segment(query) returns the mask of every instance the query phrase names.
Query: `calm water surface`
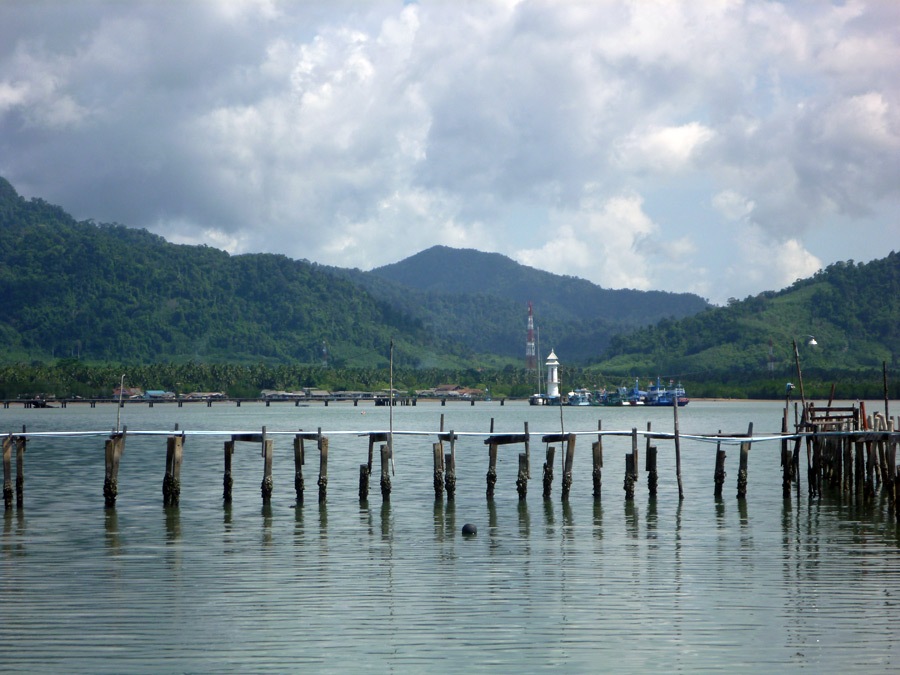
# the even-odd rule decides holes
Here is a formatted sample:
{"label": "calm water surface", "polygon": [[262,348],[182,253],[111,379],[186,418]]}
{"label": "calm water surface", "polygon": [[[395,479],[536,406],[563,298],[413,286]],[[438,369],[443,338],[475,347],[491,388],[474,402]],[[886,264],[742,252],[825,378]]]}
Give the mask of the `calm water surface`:
{"label": "calm water surface", "polygon": [[[185,445],[180,509],[162,507],[165,437],[128,437],[121,467],[117,508],[103,508],[103,437],[30,440],[26,456],[25,508],[5,511],[0,548],[0,670],[28,672],[473,672],[800,671],[896,671],[900,666],[895,618],[900,608],[900,540],[880,498],[869,508],[833,498],[809,501],[804,482],[800,496],[782,500],[778,442],[753,445],[747,501],[735,500],[738,449],[730,446],[724,499],[713,498],[714,446],[690,441],[681,446],[685,500],[678,502],[673,443],[659,441],[659,497],[650,500],[643,471],[632,503],[625,503],[622,485],[629,438],[605,438],[602,502],[592,498],[590,437],[578,437],[571,499],[561,503],[559,464],[551,500],[541,499],[542,444],[534,441],[528,499],[520,503],[515,487],[519,445],[500,447],[496,498],[485,500],[486,447],[482,438],[465,438],[457,443],[457,492],[455,504],[434,501],[431,437],[396,437],[392,500],[383,505],[375,472],[367,504],[358,500],[358,468],[368,453],[366,437],[330,436],[328,501],[317,504],[318,454],[307,451],[305,505],[295,507],[291,438],[276,438],[272,506],[263,508],[259,488],[263,469],[258,444],[238,444],[234,458],[234,502],[222,505],[223,437],[192,436]],[[247,430],[387,430],[389,410],[372,406],[194,405],[126,406],[122,420],[130,429]],[[557,433],[560,411],[514,403],[394,408],[394,430],[438,431],[442,413],[446,431],[509,432]],[[682,433],[741,432],[753,421],[756,434],[780,430],[781,407],[778,403],[694,402],[679,413]],[[113,428],[115,406],[48,410],[0,409],[0,432]],[[565,408],[565,431],[609,429],[673,430],[672,410]],[[463,523],[477,524],[477,538],[462,537]]]}

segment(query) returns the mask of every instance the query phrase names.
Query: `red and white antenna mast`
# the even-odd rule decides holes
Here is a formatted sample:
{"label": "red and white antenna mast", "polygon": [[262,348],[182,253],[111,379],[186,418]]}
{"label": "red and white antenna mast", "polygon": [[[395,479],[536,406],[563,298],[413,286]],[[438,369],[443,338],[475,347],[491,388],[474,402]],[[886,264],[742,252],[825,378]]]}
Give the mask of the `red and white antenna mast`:
{"label": "red and white antenna mast", "polygon": [[530,370],[535,370],[537,366],[534,331],[533,310],[532,304],[529,300],[528,307],[527,334],[526,343],[526,368]]}

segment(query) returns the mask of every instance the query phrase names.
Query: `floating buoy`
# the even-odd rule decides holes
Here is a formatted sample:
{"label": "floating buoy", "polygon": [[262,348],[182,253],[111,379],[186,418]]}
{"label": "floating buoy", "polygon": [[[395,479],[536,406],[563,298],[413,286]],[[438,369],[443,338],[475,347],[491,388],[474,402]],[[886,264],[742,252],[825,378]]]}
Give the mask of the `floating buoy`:
{"label": "floating buoy", "polygon": [[472,536],[477,535],[477,528],[474,524],[466,523],[462,529],[462,535]]}

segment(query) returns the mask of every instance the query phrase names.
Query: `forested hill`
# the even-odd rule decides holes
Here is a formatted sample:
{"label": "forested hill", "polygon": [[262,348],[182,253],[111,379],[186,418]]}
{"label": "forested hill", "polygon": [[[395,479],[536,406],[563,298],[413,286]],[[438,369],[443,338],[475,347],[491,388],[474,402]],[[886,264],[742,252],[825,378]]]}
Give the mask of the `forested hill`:
{"label": "forested hill", "polygon": [[710,307],[707,302],[695,294],[623,289],[606,289],[580,278],[541,271],[518,263],[498,253],[487,253],[469,249],[455,249],[444,246],[435,246],[397,263],[374,269],[371,274],[412,287],[441,293],[482,294],[510,299],[521,306],[531,300],[540,316],[552,310],[556,319],[573,320],[603,316],[614,317],[621,322],[639,325],[653,323],[663,318],[680,318],[694,314]]}
{"label": "forested hill", "polygon": [[798,343],[803,366],[813,372],[847,374],[880,371],[884,362],[892,369],[900,365],[900,255],[892,251],[887,257],[867,263],[837,262],[779,292],[767,292],[678,321],[666,321],[631,334],[614,337],[599,369],[606,373],[664,374],[697,380],[754,375],[791,376],[794,366],[792,343]]}
{"label": "forested hill", "polygon": [[267,254],[234,256],[206,246],[174,245],[146,231],[120,226],[77,222],[62,210],[39,199],[24,200],[5,179],[0,178],[0,356],[6,361],[75,357],[88,360],[132,363],[174,361],[321,363],[325,345],[331,362],[350,366],[385,364],[391,336],[395,338],[397,360],[404,365],[446,363],[444,355],[460,354],[461,348],[422,331],[421,327],[348,280],[338,279],[310,263]]}
{"label": "forested hill", "polygon": [[475,352],[496,354],[519,360],[523,357],[528,302],[532,302],[541,351],[545,355],[552,347],[568,364],[587,363],[598,358],[613,336],[667,318],[677,318],[694,314],[708,307],[708,303],[697,295],[648,291],[604,289],[583,279],[549,273],[522,265],[500,254],[435,246],[399,262],[367,272],[333,269],[336,274],[350,277],[402,313],[416,317],[436,335],[458,336]]}

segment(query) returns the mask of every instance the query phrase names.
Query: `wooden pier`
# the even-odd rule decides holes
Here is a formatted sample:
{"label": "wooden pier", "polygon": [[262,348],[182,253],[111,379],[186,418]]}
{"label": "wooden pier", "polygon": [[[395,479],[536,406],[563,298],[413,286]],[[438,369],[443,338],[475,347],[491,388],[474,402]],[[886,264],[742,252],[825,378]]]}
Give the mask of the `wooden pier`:
{"label": "wooden pier", "polygon": [[[525,422],[522,432],[494,434],[492,419],[490,432],[443,431],[443,414],[438,431],[272,431],[264,427],[258,432],[199,431],[181,430],[164,431],[64,432],[8,432],[3,438],[4,504],[7,511],[15,506],[21,510],[25,503],[25,456],[27,446],[47,438],[104,438],[105,468],[103,491],[106,506],[113,508],[119,495],[118,474],[128,437],[149,436],[165,439],[165,460],[162,485],[163,505],[177,508],[182,490],[181,477],[185,441],[194,434],[223,438],[223,502],[232,501],[232,458],[236,444],[258,445],[262,461],[260,490],[263,503],[268,505],[274,492],[273,473],[276,440],[290,440],[293,449],[296,504],[303,505],[305,497],[304,469],[308,455],[318,455],[318,502],[326,502],[328,489],[328,453],[330,436],[366,437],[365,460],[359,467],[359,500],[368,500],[370,478],[376,456],[380,461],[380,490],[385,503],[391,499],[394,436],[432,437],[434,499],[453,501],[456,495],[457,444],[461,438],[482,438],[487,450],[486,499],[491,500],[503,485],[496,468],[501,447],[519,446],[518,467],[514,483],[520,500],[526,500],[531,476],[531,445],[539,441],[546,447],[541,475],[544,500],[552,497],[556,455],[559,447],[560,499],[568,501],[574,480],[574,459],[578,437],[591,438],[591,476],[593,500],[601,500],[604,462],[604,438],[621,437],[630,439],[630,450],[624,457],[623,489],[625,501],[633,501],[639,477],[641,442],[643,437],[648,496],[655,500],[658,486],[657,459],[660,441],[674,444],[679,499],[685,498],[681,483],[680,442],[687,439],[715,444],[716,451],[710,463],[713,495],[720,499],[725,479],[726,446],[738,446],[737,500],[746,500],[749,488],[751,450],[754,444],[776,442],[782,444],[779,455],[784,499],[800,492],[800,464],[805,446],[808,497],[815,498],[828,493],[845,495],[860,501],[872,500],[878,491],[887,496],[893,516],[900,518],[896,457],[898,440],[897,420],[879,412],[867,416],[864,404],[847,407],[818,406],[811,403],[793,404],[794,429],[789,432],[791,405],[786,402],[779,435],[754,436],[752,423],[746,432],[684,435],[679,432],[677,406],[674,410],[674,432],[661,432],[650,429],[603,430],[599,421],[596,430],[553,433],[533,433]],[[13,455],[16,470],[13,490]]]}

